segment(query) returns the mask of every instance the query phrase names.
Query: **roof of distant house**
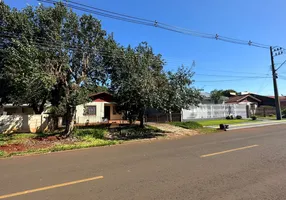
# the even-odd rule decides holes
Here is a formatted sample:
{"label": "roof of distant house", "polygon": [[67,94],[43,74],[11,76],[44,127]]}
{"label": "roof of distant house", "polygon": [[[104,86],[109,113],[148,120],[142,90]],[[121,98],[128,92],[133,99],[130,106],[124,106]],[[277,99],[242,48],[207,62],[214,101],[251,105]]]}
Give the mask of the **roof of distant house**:
{"label": "roof of distant house", "polygon": [[249,94],[244,94],[246,95],[240,95],[231,97],[225,102],[228,103],[238,103],[249,97],[250,98],[258,102],[261,102],[261,100]]}
{"label": "roof of distant house", "polygon": [[[286,101],[286,96],[279,96],[279,99],[282,101]],[[267,96],[270,98],[276,98],[273,96]]]}
{"label": "roof of distant house", "polygon": [[89,95],[89,97],[93,100],[91,101],[98,102],[112,102],[114,101],[113,98],[112,94],[111,94],[107,92],[100,92],[98,93],[94,93]]}

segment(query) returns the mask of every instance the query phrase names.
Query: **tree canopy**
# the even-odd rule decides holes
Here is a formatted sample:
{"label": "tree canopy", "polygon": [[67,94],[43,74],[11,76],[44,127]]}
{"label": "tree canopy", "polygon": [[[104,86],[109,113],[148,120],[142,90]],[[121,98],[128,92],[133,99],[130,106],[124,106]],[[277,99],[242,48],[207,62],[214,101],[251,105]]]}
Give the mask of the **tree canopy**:
{"label": "tree canopy", "polygon": [[164,72],[165,63],[161,55],[154,53],[153,48],[144,41],[134,48],[122,46],[115,41],[112,34],[108,34],[102,29],[100,21],[90,15],[78,15],[71,10],[67,9],[63,3],[56,3],[54,7],[45,7],[41,5],[37,7],[28,6],[22,10],[11,9],[1,1],[0,6],[0,94],[0,104],[5,103],[21,104],[28,103],[34,109],[35,113],[42,113],[46,104],[52,105],[54,114],[60,113],[66,116],[66,128],[65,135],[69,136],[72,132],[76,105],[89,101],[88,96],[89,92],[108,91],[113,95],[118,104],[118,108],[126,113],[126,117],[130,119],[140,119],[142,127],[144,114],[147,108],[155,108],[167,112],[178,111],[191,105],[197,105],[201,99],[199,91],[192,86],[193,71],[183,66],[179,67],[177,72]]}

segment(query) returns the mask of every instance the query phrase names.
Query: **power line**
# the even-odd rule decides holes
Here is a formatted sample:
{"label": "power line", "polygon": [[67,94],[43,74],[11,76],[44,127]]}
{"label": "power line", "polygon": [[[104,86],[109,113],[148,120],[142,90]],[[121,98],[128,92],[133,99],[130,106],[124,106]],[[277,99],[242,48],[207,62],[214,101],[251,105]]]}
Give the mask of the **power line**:
{"label": "power line", "polygon": [[[245,80],[247,79],[250,80],[262,79],[260,78],[242,78],[238,79],[229,79],[215,80],[212,81],[208,80],[196,81],[193,82],[195,83],[199,82],[197,83],[204,82],[231,82]],[[264,78],[266,77],[261,77]]]}
{"label": "power line", "polygon": [[[251,40],[245,41],[247,40],[241,40],[233,38],[221,36],[217,34],[212,34],[199,32],[167,24],[159,22],[155,20],[151,20],[143,18],[136,17],[115,12],[102,9],[91,6],[73,1],[69,0],[66,4],[71,8],[73,8],[82,11],[91,13],[105,17],[128,22],[133,23],[149,26],[155,27],[174,32],[184,34],[190,35],[198,37],[213,39],[236,44],[252,46],[260,48],[268,48],[271,46],[269,45],[263,44],[251,41]],[[44,2],[54,4],[59,2],[52,0],[39,0],[37,1]]]}
{"label": "power line", "polygon": [[253,76],[239,76],[225,75],[215,75],[211,74],[213,75],[207,74],[196,73],[193,75],[197,76],[195,75],[201,76],[205,76],[220,77],[227,77],[242,78],[270,78],[272,77],[267,77]]}
{"label": "power line", "polygon": [[[39,48],[44,48],[61,50],[61,48],[68,48],[68,49],[77,51],[82,52],[86,52],[86,48],[85,46],[81,46],[80,45],[81,49],[78,48],[78,46],[72,47],[69,46],[64,43],[56,43],[58,42],[53,43],[49,43],[42,41],[44,40],[35,39],[34,37],[34,39],[39,42],[32,42],[34,43],[29,45],[34,45]],[[100,54],[100,55],[105,57],[120,58],[125,58],[125,56],[123,54],[122,56],[115,54],[117,55],[112,55],[112,52],[108,51],[97,51],[96,53]],[[271,77],[252,76],[239,76],[227,75],[227,77],[246,78],[269,78]],[[222,77],[226,77],[226,75],[220,75],[208,74],[196,73],[193,75],[201,76],[205,76]],[[25,38],[19,38],[18,36],[12,35],[8,35],[8,39],[9,38],[23,39]],[[1,37],[3,37],[3,33],[2,36],[0,34],[0,38]],[[6,36],[7,38],[7,35],[4,35],[4,39]],[[220,81],[216,81],[214,82],[218,82]],[[41,38],[40,36],[39,38]]]}

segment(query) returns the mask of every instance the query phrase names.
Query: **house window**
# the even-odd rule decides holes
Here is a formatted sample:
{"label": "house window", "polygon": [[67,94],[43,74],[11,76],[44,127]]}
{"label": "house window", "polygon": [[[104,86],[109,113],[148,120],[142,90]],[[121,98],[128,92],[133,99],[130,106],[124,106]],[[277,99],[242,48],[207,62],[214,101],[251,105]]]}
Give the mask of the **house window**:
{"label": "house window", "polygon": [[86,106],[85,108],[84,115],[96,115],[96,106]]}

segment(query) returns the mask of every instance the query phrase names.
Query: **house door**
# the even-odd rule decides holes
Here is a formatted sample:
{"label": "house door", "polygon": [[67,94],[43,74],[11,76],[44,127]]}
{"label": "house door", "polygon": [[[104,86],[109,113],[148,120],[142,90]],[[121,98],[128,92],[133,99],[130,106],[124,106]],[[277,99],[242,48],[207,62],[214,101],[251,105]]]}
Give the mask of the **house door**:
{"label": "house door", "polygon": [[104,106],[104,118],[110,120],[110,106]]}

